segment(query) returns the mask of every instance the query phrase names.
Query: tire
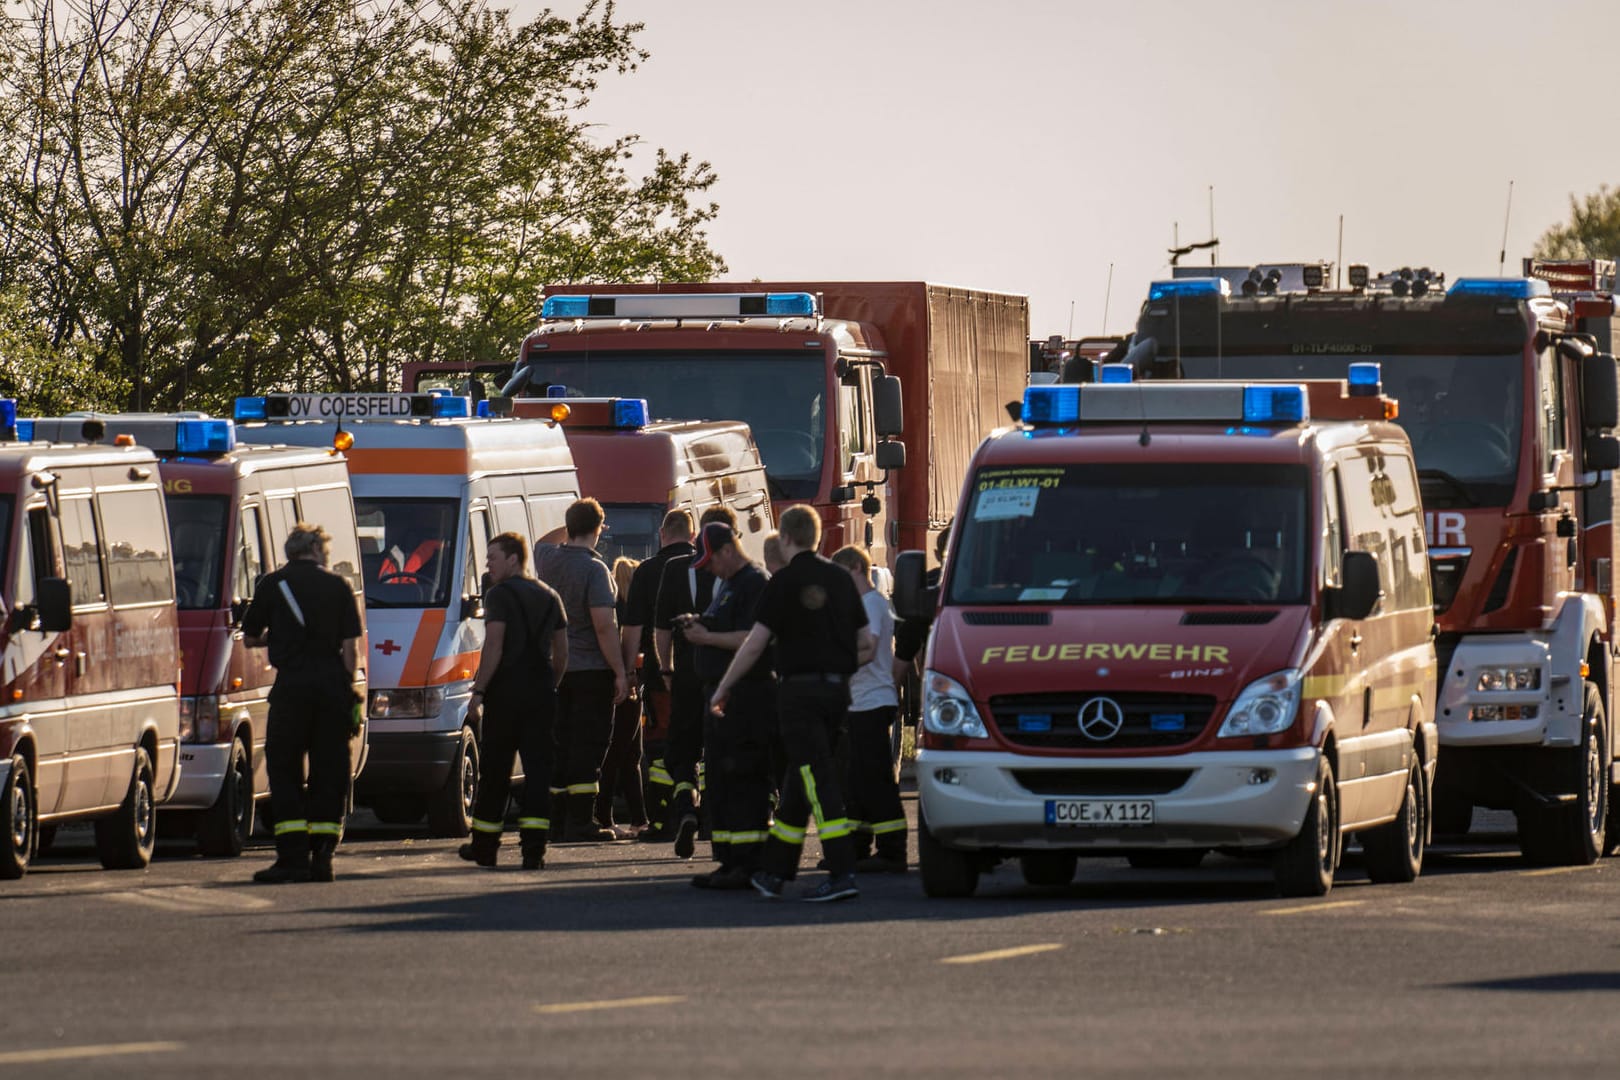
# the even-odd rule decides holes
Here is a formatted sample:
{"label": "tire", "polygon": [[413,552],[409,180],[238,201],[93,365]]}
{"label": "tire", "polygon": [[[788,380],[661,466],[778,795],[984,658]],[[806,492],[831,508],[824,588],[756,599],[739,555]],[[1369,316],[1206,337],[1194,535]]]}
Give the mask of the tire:
{"label": "tire", "polygon": [[414,825],[420,823],[427,812],[427,802],[423,799],[411,796],[377,796],[371,804],[372,812],[381,823],[393,825]]}
{"label": "tire", "polygon": [[1396,818],[1387,824],[1360,832],[1359,836],[1363,851],[1363,861],[1370,879],[1376,883],[1408,883],[1416,879],[1421,872],[1429,826],[1425,779],[1421,765],[1414,756],[1401,806]]}
{"label": "tire", "polygon": [[950,848],[935,840],[927,827],[925,819],[919,814],[918,835],[919,868],[925,895],[932,898],[959,898],[971,896],[976,889],[980,874],[975,854]]}
{"label": "tire", "polygon": [[198,849],[203,855],[215,857],[235,857],[240,855],[253,832],[255,805],[254,779],[250,754],[242,741],[233,741],[228,769],[215,803],[201,815],[197,830]]}
{"label": "tire", "polygon": [[156,836],[156,805],[153,769],[150,757],[144,747],[137,747],[129,788],[118,810],[110,816],[96,820],[94,829],[97,853],[103,867],[109,869],[143,869],[150,863]]}
{"label": "tire", "polygon": [[468,836],[471,828],[473,802],[476,795],[479,759],[476,741],[470,728],[463,727],[459,746],[444,786],[431,799],[427,808],[428,827],[430,835],[437,838],[459,838]]}
{"label": "tire", "polygon": [[10,771],[5,784],[0,790],[0,847],[0,879],[19,879],[25,874],[35,853],[38,840],[37,804],[26,759],[18,754],[11,759]]}
{"label": "tire", "polygon": [[1207,853],[1205,849],[1195,848],[1164,848],[1143,850],[1128,853],[1126,857],[1128,863],[1133,869],[1153,870],[1194,869],[1198,867]]}
{"label": "tire", "polygon": [[1543,865],[1590,865],[1604,852],[1607,843],[1606,826],[1609,815],[1610,771],[1604,709],[1596,684],[1585,682],[1583,700],[1583,738],[1580,746],[1561,752],[1552,777],[1557,791],[1576,793],[1571,803],[1548,806],[1534,805],[1522,807],[1518,813],[1521,853],[1531,862]]}
{"label": "tire", "polygon": [[1078,863],[1078,857],[1074,852],[1056,851],[1043,851],[1023,854],[1019,857],[1020,867],[1024,881],[1031,886],[1066,886],[1072,883]]}
{"label": "tire", "polygon": [[1342,845],[1339,829],[1339,803],[1333,766],[1324,755],[1319,762],[1315,791],[1311,799],[1300,832],[1273,857],[1273,874],[1280,893],[1290,897],[1309,897],[1326,895],[1331,889]]}

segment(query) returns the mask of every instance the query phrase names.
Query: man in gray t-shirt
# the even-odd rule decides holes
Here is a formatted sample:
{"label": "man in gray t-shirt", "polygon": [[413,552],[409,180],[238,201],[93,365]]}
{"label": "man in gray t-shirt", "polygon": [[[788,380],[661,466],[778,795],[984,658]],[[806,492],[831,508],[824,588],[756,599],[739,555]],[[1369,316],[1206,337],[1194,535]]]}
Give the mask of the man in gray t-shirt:
{"label": "man in gray t-shirt", "polygon": [[615,595],[609,570],[595,552],[605,523],[601,506],[593,498],[581,498],[568,507],[565,517],[567,539],[560,545],[541,550],[536,561],[537,576],[561,595],[568,620],[569,665],[557,689],[556,749],[551,830],[565,842],[614,839],[611,830],[594,821],[594,805],[599,786],[601,766],[611,738],[614,707],[629,695],[615,613]]}

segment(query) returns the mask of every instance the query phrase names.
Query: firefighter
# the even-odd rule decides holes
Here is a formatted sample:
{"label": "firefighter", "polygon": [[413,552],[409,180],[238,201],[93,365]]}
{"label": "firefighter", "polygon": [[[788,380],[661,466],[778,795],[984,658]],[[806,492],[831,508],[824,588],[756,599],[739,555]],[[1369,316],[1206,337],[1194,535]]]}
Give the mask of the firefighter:
{"label": "firefighter", "polygon": [[[769,650],[735,682],[725,715],[706,712],[704,733],[705,801],[709,815],[713,856],[721,865],[710,874],[694,876],[691,883],[698,888],[746,890],[758,865],[770,822],[773,785],[770,750],[776,719],[776,690],[772,656]],[[710,695],[753,626],[759,601],[768,583],[765,574],[743,554],[729,525],[713,521],[701,532],[694,567],[712,572],[723,583],[702,616],[683,615],[683,634],[695,648],[694,665]]]}
{"label": "firefighter", "polygon": [[489,540],[486,567],[490,584],[484,595],[485,637],[468,707],[468,720],[480,734],[480,772],[473,811],[472,840],[460,847],[459,856],[486,868],[496,865],[515,756],[521,757],[524,780],[519,830],[522,865],[525,870],[542,870],[550,826],[548,807],[556,707],[556,686],[568,667],[567,623],[561,599],[551,587],[523,574],[528,561],[528,543],[520,533],[506,532]]}
{"label": "firefighter", "polygon": [[733,690],[776,639],[780,735],[787,764],[780,790],[780,800],[759,869],[751,879],[755,889],[768,898],[781,898],[786,882],[796,876],[809,818],[813,813],[830,877],[802,898],[814,902],[856,898],[851,822],[846,816],[833,752],[849,700],[849,677],[876,653],[863,604],[848,574],[817,554],[821,526],[814,509],[795,505],[782,514],[779,534],[788,567],[771,578],[760,601],[755,624],[711,697],[711,710],[724,715]]}
{"label": "firefighter", "polygon": [[[241,624],[244,641],[250,647],[266,647],[277,677],[270,692],[265,751],[277,853],[274,864],[252,875],[258,883],[333,881],[332,859],[341,835],[351,774],[350,739],[357,729],[359,704],[353,686],[362,626],[353,592],[345,579],[325,569],[331,536],[318,525],[299,522],[283,543],[287,565],[261,578]],[[308,782],[306,791],[304,764],[308,758]]]}

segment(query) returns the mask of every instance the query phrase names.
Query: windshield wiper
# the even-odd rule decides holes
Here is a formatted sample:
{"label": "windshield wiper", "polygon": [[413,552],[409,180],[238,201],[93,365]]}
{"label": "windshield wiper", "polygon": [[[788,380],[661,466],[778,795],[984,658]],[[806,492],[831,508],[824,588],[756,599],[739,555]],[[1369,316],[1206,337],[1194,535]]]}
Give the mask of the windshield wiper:
{"label": "windshield wiper", "polygon": [[1432,480],[1438,481],[1453,491],[1456,496],[1462,500],[1463,505],[1470,507],[1475,507],[1479,505],[1466,483],[1446,471],[1433,468],[1421,468],[1416,471],[1421,482]]}

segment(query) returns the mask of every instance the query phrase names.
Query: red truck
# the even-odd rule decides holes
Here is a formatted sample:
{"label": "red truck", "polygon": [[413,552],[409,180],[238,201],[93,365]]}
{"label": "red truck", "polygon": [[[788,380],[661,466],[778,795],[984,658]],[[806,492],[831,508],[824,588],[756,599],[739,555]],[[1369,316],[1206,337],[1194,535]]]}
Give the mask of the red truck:
{"label": "red truck", "polygon": [[[477,368],[408,363],[403,378],[409,390],[453,385],[470,376],[515,396],[545,396],[555,386],[568,396],[645,398],[661,420],[739,420],[749,425],[764,461],[776,512],[793,503],[812,503],[822,515],[826,548],[864,542],[883,566],[899,548],[928,546],[952,514],[965,466],[981,439],[1002,421],[1004,403],[1022,395],[1028,364],[1028,299],[919,282],[754,282],[556,286],[548,288],[540,326],[523,340],[515,367]],[[910,455],[892,439],[903,434]]]}

